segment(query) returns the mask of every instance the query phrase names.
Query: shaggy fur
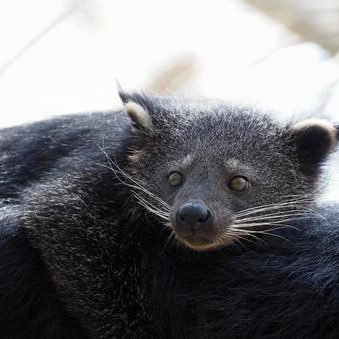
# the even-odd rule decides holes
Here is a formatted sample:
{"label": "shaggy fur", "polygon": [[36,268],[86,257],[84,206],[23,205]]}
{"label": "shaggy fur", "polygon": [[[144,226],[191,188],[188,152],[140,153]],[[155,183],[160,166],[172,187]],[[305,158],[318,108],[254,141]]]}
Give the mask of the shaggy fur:
{"label": "shaggy fur", "polygon": [[[133,126],[122,112],[72,116],[0,131],[0,338],[335,338],[339,336],[339,218],[338,205],[310,212],[311,197],[315,194],[321,166],[330,150],[329,135],[322,130],[309,133],[278,125],[267,117],[245,109],[239,109],[218,101],[206,101],[121,94],[124,103],[133,102],[141,106],[144,124],[138,125],[138,116],[133,114]],[[172,237],[169,212],[164,210],[163,199],[173,210],[190,197],[205,199],[218,217],[218,226],[226,240],[210,251],[200,252],[188,248]],[[255,235],[247,233],[233,241],[226,242],[239,213],[268,204],[285,204],[289,196],[296,198],[292,209],[279,208],[281,227],[264,226],[264,232]],[[226,189],[225,179],[239,171],[251,178],[252,186],[249,195],[239,197]],[[168,186],[168,174],[190,164],[193,158],[195,165],[185,169],[185,181],[182,187],[175,188]],[[304,217],[291,221],[284,214],[306,213]],[[323,147],[318,151],[317,143],[304,145],[304,134]],[[269,217],[259,211],[251,216]]]}

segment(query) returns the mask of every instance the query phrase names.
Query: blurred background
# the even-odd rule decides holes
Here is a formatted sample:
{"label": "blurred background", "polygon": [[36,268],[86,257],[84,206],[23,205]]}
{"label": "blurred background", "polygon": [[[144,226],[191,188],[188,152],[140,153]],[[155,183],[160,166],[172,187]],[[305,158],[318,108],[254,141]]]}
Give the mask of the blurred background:
{"label": "blurred background", "polygon": [[[324,117],[339,123],[339,0],[146,0],[13,0],[0,2],[0,126],[5,127],[41,119],[60,114],[113,109],[120,106],[116,91],[116,78],[124,88],[150,90],[163,93],[177,93],[218,97],[263,108],[282,121],[296,121],[308,117]],[[337,153],[332,159],[327,178],[329,187],[323,199],[339,199],[339,157]]]}

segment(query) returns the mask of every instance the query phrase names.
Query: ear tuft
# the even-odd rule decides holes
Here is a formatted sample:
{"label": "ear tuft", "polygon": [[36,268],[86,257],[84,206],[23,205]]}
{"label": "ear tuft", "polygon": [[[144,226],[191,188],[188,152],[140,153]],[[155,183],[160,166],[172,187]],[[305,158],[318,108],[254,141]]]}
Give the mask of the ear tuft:
{"label": "ear tuft", "polygon": [[154,129],[153,125],[152,120],[148,112],[140,105],[134,102],[130,101],[124,104],[124,111],[131,120],[133,122],[134,126],[140,129],[143,129],[151,133]]}
{"label": "ear tuft", "polygon": [[300,122],[291,127],[292,134],[296,143],[299,160],[304,171],[309,174],[314,174],[318,169],[321,162],[326,158],[336,145],[337,141],[337,130],[330,122],[320,119],[309,119]]}
{"label": "ear tuft", "polygon": [[130,97],[128,93],[124,91],[122,87],[121,86],[120,82],[116,79],[116,84],[118,92],[118,94],[123,104],[125,104],[129,101]]}

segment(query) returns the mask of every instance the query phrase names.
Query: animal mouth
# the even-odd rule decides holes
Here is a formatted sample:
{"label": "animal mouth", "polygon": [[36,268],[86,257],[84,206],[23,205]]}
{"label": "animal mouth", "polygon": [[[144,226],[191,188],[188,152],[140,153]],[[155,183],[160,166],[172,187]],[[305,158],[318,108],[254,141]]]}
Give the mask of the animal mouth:
{"label": "animal mouth", "polygon": [[189,243],[193,245],[200,246],[204,246],[214,242],[213,241],[210,237],[209,237],[206,235],[196,234],[198,233],[193,233],[190,235],[182,236],[182,238],[184,241]]}
{"label": "animal mouth", "polygon": [[183,235],[179,233],[179,235],[176,231],[177,238],[183,245],[191,249],[198,251],[205,251],[219,248],[225,245],[229,242],[225,239],[221,240],[221,238],[216,234],[208,234],[194,233],[194,232],[188,235]]}

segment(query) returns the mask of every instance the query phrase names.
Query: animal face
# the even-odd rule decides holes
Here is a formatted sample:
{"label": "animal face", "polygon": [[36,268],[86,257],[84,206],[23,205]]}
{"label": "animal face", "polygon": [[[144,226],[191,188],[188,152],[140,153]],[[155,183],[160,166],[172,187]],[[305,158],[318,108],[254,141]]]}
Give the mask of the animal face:
{"label": "animal face", "polygon": [[245,109],[233,107],[221,101],[201,101],[170,97],[152,97],[135,94],[120,93],[125,106],[125,111],[132,121],[134,133],[134,144],[130,157],[131,169],[128,177],[133,180],[136,188],[135,195],[142,206],[158,216],[160,220],[172,230],[179,242],[195,250],[207,250],[234,243],[286,225],[291,218],[298,216],[313,199],[321,165],[336,143],[336,129],[326,122],[317,120],[308,121],[292,126],[280,126],[267,116]]}

